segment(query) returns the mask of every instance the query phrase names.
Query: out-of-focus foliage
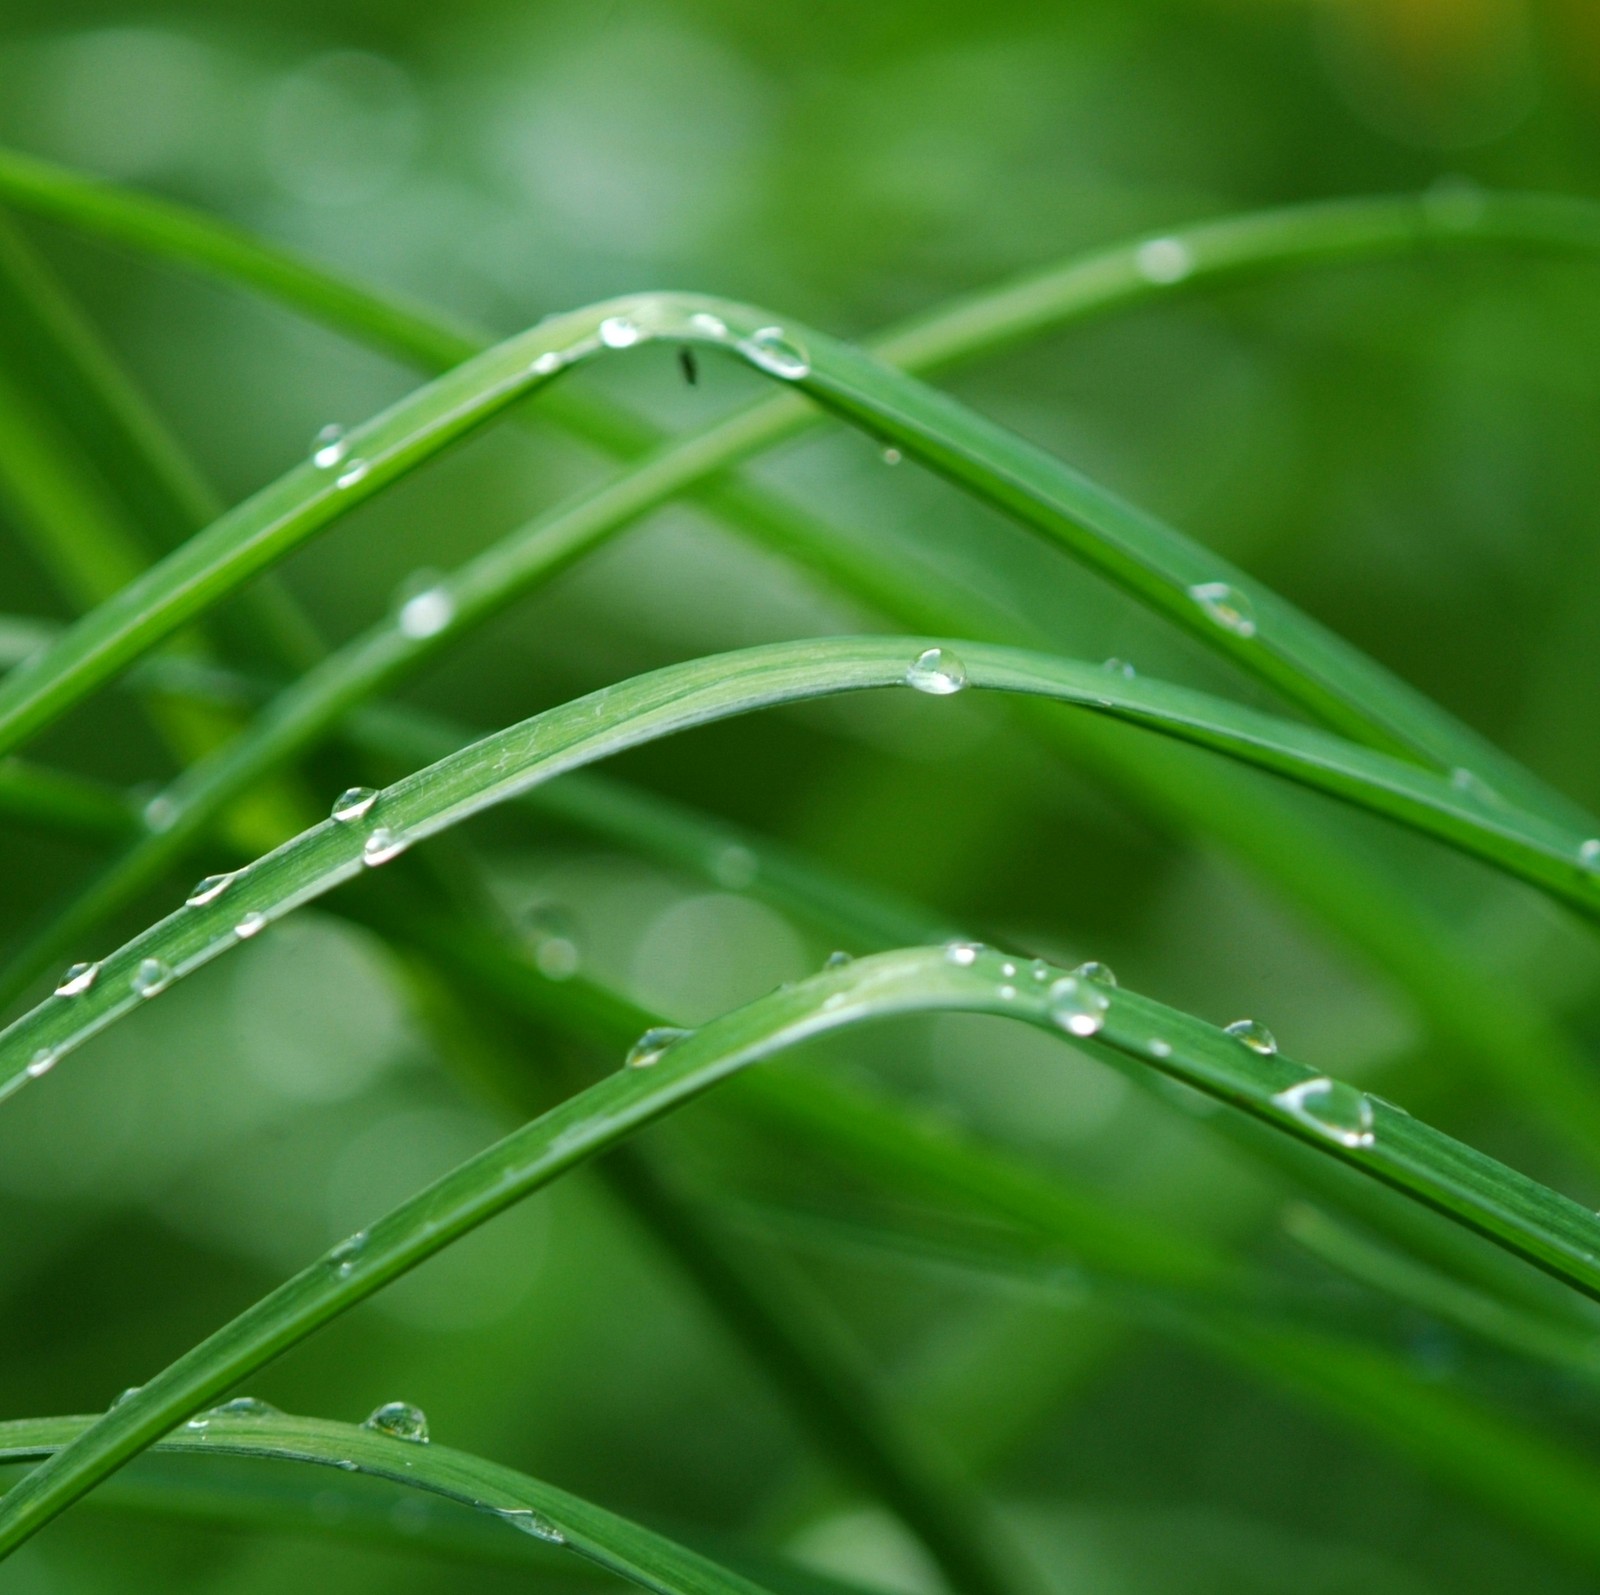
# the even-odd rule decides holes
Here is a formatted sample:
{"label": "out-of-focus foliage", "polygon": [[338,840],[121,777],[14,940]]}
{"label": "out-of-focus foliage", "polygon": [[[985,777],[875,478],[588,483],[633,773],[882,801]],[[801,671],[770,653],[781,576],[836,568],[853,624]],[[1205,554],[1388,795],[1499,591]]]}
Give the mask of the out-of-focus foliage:
{"label": "out-of-focus foliage", "polygon": [[[0,142],[178,197],[503,333],[606,294],[667,285],[737,295],[848,336],[1087,246],[1200,218],[1297,200],[1455,185],[1600,192],[1600,21],[1586,0],[1235,0],[737,5],[728,0],[209,5],[11,1],[0,16]],[[962,373],[959,395],[1257,573],[1584,802],[1600,801],[1596,724],[1600,269],[1482,252],[1291,274],[1109,319]],[[479,1080],[473,1008],[440,1014],[382,940],[332,912],[308,912],[184,987],[0,1112],[0,1414],[97,1412],[324,1248],[502,1133],[507,1121]],[[1050,1297],[890,1263],[777,1219],[771,1208],[850,1206],[851,1176],[698,1109],[648,1137],[684,1184],[775,1251],[859,1343],[885,1390],[976,1471],[1060,1592],[1581,1590],[1584,1576],[1331,1411],[1295,1405],[1085,1284]],[[1259,1014],[1297,1057],[1380,1090],[1404,1068],[1428,1079],[1437,1123],[1592,1204],[1600,1186],[1432,1044],[1406,995],[1212,848],[1160,829],[1112,789],[1046,752],[1000,705],[896,696],[744,719],[626,756],[619,771],[1043,955],[1108,959],[1128,983],[1217,1022]],[[533,1472],[696,1542],[753,1545],[876,1587],[925,1595],[938,1577],[894,1520],[831,1476],[726,1331],[604,1189],[580,1176],[494,1222],[272,1368],[258,1391],[290,1410],[352,1420],[397,1395],[425,1406],[437,1438]],[[858,1037],[805,1066],[851,1070],[1141,1211],[1338,1294],[1342,1290],[1281,1231],[1297,1182],[1113,1074],[1017,1028],[951,1016]],[[754,642],[872,628],[876,617],[686,508],[668,509],[453,650],[412,696],[473,726],[499,725],[658,664]],[[27,229],[230,502],[289,467],[322,424],[368,417],[417,379],[278,309],[33,223]],[[682,1024],[695,1024],[814,968],[830,948],[774,909],[562,831],[491,821],[474,832],[511,911],[562,923],[585,968]],[[1195,647],[949,486],[834,427],[755,468],[875,546],[954,574],[1070,653],[1242,690]],[[531,1573],[414,1555],[402,1511],[390,1542],[228,1532],[81,1509],[22,1550],[4,1571],[19,1595],[322,1588],[422,1592],[526,1588]],[[419,568],[446,568],[612,466],[539,426],[496,428],[289,560],[284,579],[331,639],[372,622]],[[1594,945],[1535,898],[1412,839],[1297,798],[1431,897],[1501,980],[1534,989],[1600,1041]],[[1528,1382],[1577,1450],[1600,1446],[1592,1388],[1504,1369],[1430,1317],[1403,1311],[1384,1331],[1416,1371],[1515,1410]],[[130,787],[167,778],[174,764],[127,695],[107,692],[29,751]],[[693,387],[659,347],[572,379],[686,429],[761,391],[733,362],[706,363]],[[16,826],[0,832],[0,934],[16,942],[95,867],[93,851]],[[65,618],[71,609],[0,500],[0,611]],[[319,794],[374,775],[335,751],[310,762]],[[232,608],[214,629],[240,663],[268,669]]]}

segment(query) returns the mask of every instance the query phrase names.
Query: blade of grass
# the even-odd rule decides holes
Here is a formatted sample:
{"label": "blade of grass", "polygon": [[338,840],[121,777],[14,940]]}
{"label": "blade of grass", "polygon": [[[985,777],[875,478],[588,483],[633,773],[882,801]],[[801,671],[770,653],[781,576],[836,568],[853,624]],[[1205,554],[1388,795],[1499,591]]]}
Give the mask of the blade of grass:
{"label": "blade of grass", "polygon": [[516,1201],[755,1062],[791,1046],[860,1023],[914,1013],[965,1011],[1019,1019],[1058,1035],[1064,1030],[1097,1055],[1108,1049],[1232,1104],[1468,1227],[1600,1300],[1600,1217],[1395,1108],[1144,997],[1039,966],[1041,978],[1016,981],[1003,954],[962,948],[910,950],[863,959],[774,993],[667,1047],[649,1068],[621,1069],[460,1166],[294,1277],[164,1370],[24,1480],[0,1504],[0,1553],[10,1551],[121,1464],[324,1323]]}
{"label": "blade of grass", "polygon": [[[213,1412],[156,1444],[157,1452],[288,1460],[357,1472],[427,1491],[492,1515],[511,1528],[570,1551],[614,1575],[661,1595],[763,1595],[759,1585],[656,1533],[567,1492],[483,1458],[432,1443],[403,1440],[367,1427],[268,1412],[247,1417]],[[102,1421],[92,1416],[15,1420],[0,1424],[0,1460],[57,1456]],[[25,1478],[5,1500],[28,1486]]]}
{"label": "blade of grass", "polygon": [[138,828],[138,809],[117,790],[88,779],[12,757],[0,761],[0,813],[35,825],[96,841],[123,840]]}

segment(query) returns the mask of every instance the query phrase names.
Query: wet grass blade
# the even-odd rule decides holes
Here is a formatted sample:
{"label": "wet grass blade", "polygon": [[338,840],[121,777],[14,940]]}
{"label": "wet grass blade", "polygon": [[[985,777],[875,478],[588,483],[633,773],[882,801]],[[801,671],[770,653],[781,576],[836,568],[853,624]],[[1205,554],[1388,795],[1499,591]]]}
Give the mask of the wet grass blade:
{"label": "wet grass blade", "polygon": [[[490,1514],[512,1529],[571,1552],[611,1574],[661,1595],[764,1595],[760,1586],[703,1556],[592,1503],[494,1462],[440,1445],[400,1439],[367,1427],[268,1412],[248,1415],[211,1414],[155,1445],[159,1453],[241,1457],[295,1461],[369,1475],[437,1495]],[[49,1457],[78,1441],[99,1421],[92,1416],[16,1420],[0,1424],[0,1462]]]}

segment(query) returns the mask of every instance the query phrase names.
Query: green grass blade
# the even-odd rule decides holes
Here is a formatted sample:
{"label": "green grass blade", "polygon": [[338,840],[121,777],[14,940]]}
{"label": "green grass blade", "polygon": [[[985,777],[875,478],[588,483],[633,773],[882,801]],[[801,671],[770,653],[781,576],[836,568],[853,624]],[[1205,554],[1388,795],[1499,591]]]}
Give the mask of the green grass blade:
{"label": "green grass blade", "polygon": [[[260,859],[214,899],[182,909],[104,960],[92,988],[68,999],[51,998],[0,1033],[0,1076],[48,1054],[52,1061],[140,1003],[150,968],[164,971],[161,986],[218,956],[267,923],[431,834],[584,762],[709,721],[808,698],[903,684],[920,645],[904,639],[872,638],[771,646],[665,668],[534,716],[397,783],[355,824],[330,819]],[[1050,697],[1212,748],[1401,821],[1543,888],[1591,915],[1600,901],[1600,878],[1580,862],[1581,837],[1458,788],[1443,777],[1323,733],[1161,682],[1116,678],[1099,667],[985,645],[968,645],[964,677],[979,687]]]}
{"label": "green grass blade", "polygon": [[86,778],[12,757],[0,761],[0,813],[33,825],[101,842],[124,840],[139,828],[137,808],[118,791]]}
{"label": "green grass blade", "polygon": [[[578,1497],[496,1463],[441,1445],[398,1439],[368,1427],[274,1413],[241,1416],[212,1412],[155,1445],[157,1452],[289,1460],[366,1474],[438,1495],[491,1514],[514,1529],[570,1551],[610,1573],[661,1595],[764,1595],[759,1585],[656,1533]],[[99,1422],[94,1416],[16,1420],[0,1424],[0,1461],[49,1457],[72,1445]]]}
{"label": "green grass blade", "polygon": [[1014,977],[1003,955],[986,951],[914,949],[860,960],[764,997],[667,1048],[651,1067],[620,1070],[471,1159],[300,1273],[159,1374],[18,1485],[0,1505],[0,1553],[9,1551],[135,1454],[324,1323],[521,1198],[764,1057],[838,1029],[910,1013],[963,1011],[1015,1018],[1152,1067],[1251,1114],[1464,1224],[1588,1294],[1600,1299],[1600,1217],[1389,1105],[1130,991],[1108,989],[1044,966]]}

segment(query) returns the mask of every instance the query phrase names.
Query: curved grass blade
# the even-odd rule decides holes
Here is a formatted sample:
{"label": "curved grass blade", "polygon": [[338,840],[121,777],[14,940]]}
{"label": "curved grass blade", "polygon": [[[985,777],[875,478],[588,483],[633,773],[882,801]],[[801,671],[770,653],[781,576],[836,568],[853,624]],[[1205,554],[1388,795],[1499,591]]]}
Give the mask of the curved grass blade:
{"label": "curved grass blade", "polygon": [[[198,891],[195,900],[103,961],[90,987],[48,1000],[0,1033],[0,1079],[17,1070],[0,1090],[13,1089],[144,1000],[295,908],[421,839],[555,775],[633,745],[752,709],[845,692],[903,685],[927,667],[917,644],[900,638],[868,638],[770,646],[662,669],[545,712],[442,760],[281,846],[238,875]],[[973,685],[1056,699],[1209,747],[1408,824],[1552,893],[1592,916],[1600,909],[1600,877],[1585,866],[1581,837],[1457,787],[1442,776],[1308,728],[1153,680],[1112,679],[1101,667],[985,645],[965,645],[964,663],[929,650]]]}
{"label": "curved grass blade", "polygon": [[[508,1527],[570,1551],[610,1573],[660,1595],[764,1595],[760,1586],[681,1545],[578,1497],[496,1463],[443,1446],[400,1439],[368,1427],[274,1413],[251,1414],[208,1413],[155,1445],[156,1452],[294,1460],[368,1475],[442,1496],[496,1517]],[[16,1420],[0,1423],[0,1461],[47,1458],[72,1445],[100,1421],[92,1416]]]}
{"label": "curved grass blade", "polygon": [[1023,974],[1001,954],[962,945],[952,949],[916,949],[866,958],[773,993],[665,1049],[648,1068],[623,1069],[560,1105],[454,1170],[339,1246],[180,1358],[15,1487],[0,1505],[0,1553],[8,1552],[135,1454],[323,1324],[508,1206],[762,1058],[841,1028],[912,1013],[965,1011],[1014,1018],[1158,1070],[1253,1115],[1448,1216],[1595,1298],[1600,1298],[1600,1217],[1393,1107],[1146,998],[1039,965]]}

